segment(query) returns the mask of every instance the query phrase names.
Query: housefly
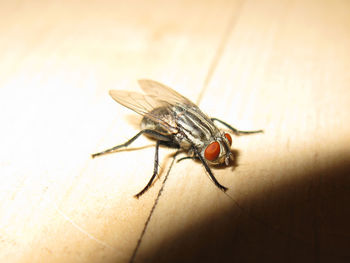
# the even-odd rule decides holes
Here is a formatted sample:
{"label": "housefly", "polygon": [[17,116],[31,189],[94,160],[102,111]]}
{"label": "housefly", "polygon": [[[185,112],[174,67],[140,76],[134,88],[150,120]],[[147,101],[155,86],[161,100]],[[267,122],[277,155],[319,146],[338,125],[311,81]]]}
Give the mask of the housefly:
{"label": "housefly", "polygon": [[214,118],[210,118],[205,114],[192,102],[172,89],[158,82],[151,80],[143,79],[138,81],[141,88],[146,94],[119,90],[110,90],[109,94],[117,102],[143,116],[141,123],[141,131],[124,143],[98,153],[92,154],[92,158],[126,147],[136,140],[140,135],[144,134],[156,140],[154,167],[153,175],[147,184],[135,197],[138,198],[148,190],[157,174],[158,170],[158,153],[160,145],[182,149],[190,155],[185,158],[197,159],[201,161],[210,177],[216,186],[224,192],[228,189],[217,181],[208,165],[224,164],[229,165],[229,161],[233,158],[230,148],[232,141],[230,134],[220,130],[213,122],[220,123],[230,130],[236,135],[259,133],[263,130],[249,131],[241,131],[236,129],[220,119]]}

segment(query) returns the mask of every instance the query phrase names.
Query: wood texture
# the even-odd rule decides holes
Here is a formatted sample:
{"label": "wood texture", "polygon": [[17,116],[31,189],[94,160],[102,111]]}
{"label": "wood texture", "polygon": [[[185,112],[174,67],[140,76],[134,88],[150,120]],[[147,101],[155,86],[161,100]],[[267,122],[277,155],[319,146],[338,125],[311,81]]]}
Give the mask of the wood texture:
{"label": "wood texture", "polygon": [[[253,262],[265,260],[272,262],[346,262],[350,260],[349,198],[350,174],[350,126],[349,122],[350,98],[350,21],[348,1],[280,1],[274,0],[252,1],[186,1],[127,1],[2,1],[0,11],[0,98],[2,123],[0,140],[0,262],[160,262]],[[233,166],[212,168],[216,178],[230,190],[225,194],[214,186],[200,163],[189,160],[173,163],[174,150],[160,148],[161,173],[151,189],[138,200],[132,197],[147,183],[153,170],[154,142],[142,137],[127,150],[94,159],[90,159],[90,154],[124,142],[139,131],[139,116],[115,103],[108,95],[108,89],[139,90],[136,80],[140,78],[149,78],[165,83],[197,103],[208,114],[222,119],[243,130],[264,129],[265,134],[233,137],[233,148],[237,158]]]}

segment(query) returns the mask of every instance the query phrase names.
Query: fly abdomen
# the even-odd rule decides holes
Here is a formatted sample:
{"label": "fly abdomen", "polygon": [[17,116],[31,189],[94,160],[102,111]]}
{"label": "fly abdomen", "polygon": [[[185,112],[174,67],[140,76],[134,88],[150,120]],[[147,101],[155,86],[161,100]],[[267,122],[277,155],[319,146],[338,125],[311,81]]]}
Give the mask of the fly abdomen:
{"label": "fly abdomen", "polygon": [[[173,116],[167,107],[160,107],[151,111],[151,112],[144,116],[141,122],[141,129],[148,129],[156,131],[164,135],[172,135],[174,134],[178,131],[175,129],[176,125],[174,121],[174,117]],[[169,126],[170,127],[171,127],[174,132],[170,132]]]}

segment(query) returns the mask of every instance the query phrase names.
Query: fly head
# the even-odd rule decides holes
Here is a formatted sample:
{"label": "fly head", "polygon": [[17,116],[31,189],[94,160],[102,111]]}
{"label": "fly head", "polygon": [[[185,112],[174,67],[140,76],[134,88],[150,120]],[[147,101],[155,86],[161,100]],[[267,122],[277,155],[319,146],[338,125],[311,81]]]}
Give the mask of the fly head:
{"label": "fly head", "polygon": [[224,163],[229,166],[229,160],[234,158],[231,152],[230,147],[232,144],[232,139],[229,133],[222,133],[222,134],[214,139],[204,146],[202,150],[202,154],[205,158],[207,162],[214,165],[216,164],[220,164]]}

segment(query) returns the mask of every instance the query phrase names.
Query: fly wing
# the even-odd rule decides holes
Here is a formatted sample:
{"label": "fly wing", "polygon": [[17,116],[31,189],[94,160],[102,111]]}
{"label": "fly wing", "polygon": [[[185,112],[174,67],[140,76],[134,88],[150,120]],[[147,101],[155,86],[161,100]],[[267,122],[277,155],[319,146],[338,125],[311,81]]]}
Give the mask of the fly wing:
{"label": "fly wing", "polygon": [[135,92],[130,92],[122,90],[110,90],[109,93],[112,98],[117,102],[122,105],[144,116],[146,115],[154,109],[158,107],[165,106],[166,106],[152,98],[152,97]]}
{"label": "fly wing", "polygon": [[120,90],[110,90],[109,93],[112,98],[117,102],[122,105],[130,109],[143,116],[145,116],[160,124],[163,127],[170,132],[174,132],[178,130],[172,125],[171,125],[170,121],[166,119],[162,119],[158,116],[152,113],[153,110],[160,107],[169,107],[170,105],[168,102],[157,100],[152,97],[148,95],[144,95],[136,92],[131,92]]}
{"label": "fly wing", "polygon": [[138,82],[140,86],[145,93],[153,98],[158,101],[162,102],[166,102],[170,104],[176,105],[177,104],[191,106],[195,106],[195,104],[188,99],[172,89],[156,81],[145,79],[140,79],[142,80],[138,80]]}

